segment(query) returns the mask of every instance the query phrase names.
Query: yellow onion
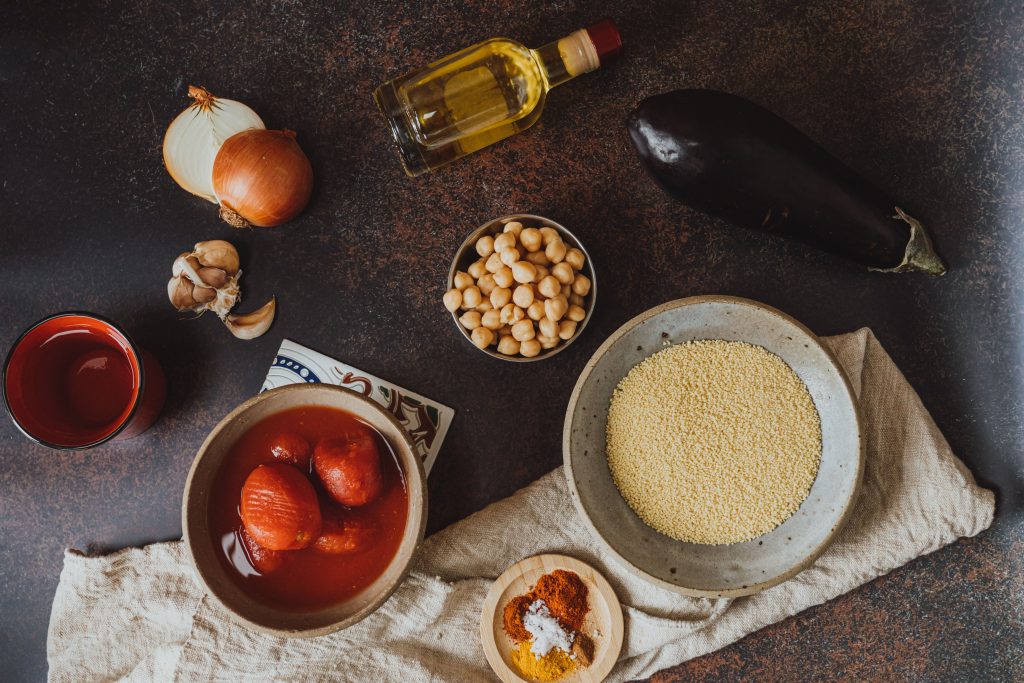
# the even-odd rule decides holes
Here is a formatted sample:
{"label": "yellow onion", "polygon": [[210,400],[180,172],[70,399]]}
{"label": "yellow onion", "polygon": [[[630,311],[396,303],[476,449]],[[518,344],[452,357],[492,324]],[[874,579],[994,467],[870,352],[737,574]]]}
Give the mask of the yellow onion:
{"label": "yellow onion", "polygon": [[267,131],[261,119],[252,109],[237,101],[215,97],[202,87],[190,86],[188,92],[194,103],[175,118],[166,132],[163,145],[164,163],[172,178],[186,190],[221,206],[220,217],[235,227],[276,226],[298,215],[308,202],[312,189],[312,171],[309,161],[295,140],[293,131]]}
{"label": "yellow onion", "polygon": [[212,168],[212,180],[214,193],[221,205],[220,215],[226,222],[237,227],[259,226],[268,227],[279,225],[295,217],[303,210],[311,195],[313,178],[310,162],[295,140],[295,133],[289,130],[276,131],[261,129],[253,129],[237,133],[226,140],[217,154]]}
{"label": "yellow onion", "polygon": [[250,129],[265,129],[264,123],[252,109],[237,101],[214,97],[209,91],[197,86],[190,86],[188,92],[194,103],[178,115],[167,129],[163,143],[163,156],[165,165],[172,178],[183,188],[212,202],[217,203],[212,180],[214,160],[224,142],[238,132]]}

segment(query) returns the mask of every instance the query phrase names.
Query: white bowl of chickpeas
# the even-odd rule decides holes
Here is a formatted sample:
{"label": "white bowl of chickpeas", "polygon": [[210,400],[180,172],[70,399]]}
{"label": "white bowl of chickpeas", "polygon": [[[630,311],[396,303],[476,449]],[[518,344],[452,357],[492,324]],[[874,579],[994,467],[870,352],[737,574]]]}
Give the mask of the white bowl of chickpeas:
{"label": "white bowl of chickpeas", "polygon": [[527,214],[515,214],[490,221],[472,232],[458,249],[449,271],[444,303],[466,340],[489,355],[506,361],[527,362],[551,357],[571,344],[582,332],[590,318],[596,298],[596,279],[590,257],[577,238],[565,227],[544,217]]}

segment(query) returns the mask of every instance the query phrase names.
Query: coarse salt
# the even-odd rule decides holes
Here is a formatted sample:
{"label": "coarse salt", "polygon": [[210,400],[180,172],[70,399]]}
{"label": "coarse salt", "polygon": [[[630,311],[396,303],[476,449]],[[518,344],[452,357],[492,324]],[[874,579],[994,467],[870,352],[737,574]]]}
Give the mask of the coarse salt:
{"label": "coarse salt", "polygon": [[523,617],[523,624],[532,637],[530,651],[537,657],[546,656],[552,649],[559,648],[568,653],[571,649],[575,634],[567,632],[551,614],[546,604],[541,600],[535,600],[529,607]]}

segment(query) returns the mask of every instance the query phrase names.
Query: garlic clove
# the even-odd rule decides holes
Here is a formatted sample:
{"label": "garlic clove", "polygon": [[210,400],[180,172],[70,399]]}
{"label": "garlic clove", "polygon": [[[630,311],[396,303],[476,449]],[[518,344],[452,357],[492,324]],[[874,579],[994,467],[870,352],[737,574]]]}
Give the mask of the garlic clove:
{"label": "garlic clove", "polygon": [[182,312],[195,309],[197,303],[193,295],[193,284],[185,277],[179,275],[171,278],[168,282],[167,289],[169,300],[176,309]]}
{"label": "garlic clove", "polygon": [[261,336],[269,329],[273,322],[276,312],[276,298],[272,297],[264,306],[251,313],[243,315],[228,315],[224,320],[225,324],[234,336],[240,339],[247,340]]}
{"label": "garlic clove", "polygon": [[226,272],[220,268],[210,267],[201,267],[197,272],[203,283],[213,288],[217,289],[225,285],[228,280],[228,276]]}
{"label": "garlic clove", "polygon": [[196,285],[193,289],[192,295],[196,302],[202,304],[206,304],[217,298],[217,291],[215,288],[200,286],[202,285]]}
{"label": "garlic clove", "polygon": [[222,240],[210,240],[196,243],[192,254],[198,261],[201,266],[218,268],[223,270],[229,277],[238,272],[240,264],[239,255],[236,248],[229,242]]}
{"label": "garlic clove", "polygon": [[213,187],[213,165],[218,151],[225,140],[238,132],[250,129],[265,129],[263,122],[254,111],[242,103],[232,100],[217,98],[201,87],[190,86],[188,95],[193,98],[193,104],[178,115],[167,129],[163,144],[163,154],[165,166],[172,177],[181,187],[212,202],[217,203]]}

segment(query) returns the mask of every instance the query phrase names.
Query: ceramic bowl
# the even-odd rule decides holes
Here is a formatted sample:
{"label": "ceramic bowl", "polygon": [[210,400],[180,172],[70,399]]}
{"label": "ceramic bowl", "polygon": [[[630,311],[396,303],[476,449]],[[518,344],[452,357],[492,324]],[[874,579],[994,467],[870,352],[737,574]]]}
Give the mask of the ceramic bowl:
{"label": "ceramic bowl", "polygon": [[[697,597],[732,597],[752,594],[779,583],[808,567],[824,550],[849,517],[860,483],[863,464],[862,441],[857,403],[849,383],[837,360],[805,326],[779,311],[751,300],[722,296],[700,296],[670,302],[650,310],[626,323],[601,345],[585,367],[570,398],[563,430],[563,452],[568,482],[577,507],[607,549],[638,576],[670,590]],[[633,366],[669,345],[703,339],[741,341],[758,345],[784,359],[806,385],[821,419],[822,445],[821,465],[809,494],[795,514],[771,532],[747,542],[724,545],[700,545],[675,540],[648,527],[627,504],[613,482],[606,459],[605,428],[612,391]]]}
{"label": "ceramic bowl", "polygon": [[[309,637],[322,635],[351,626],[375,611],[394,591],[405,577],[424,534],[427,511],[425,476],[422,464],[406,431],[394,416],[373,400],[345,388],[321,384],[296,384],[269,390],[248,400],[222,419],[205,440],[195,457],[185,485],[182,509],[182,524],[185,541],[198,574],[208,594],[237,622],[260,631],[286,637]],[[348,411],[378,430],[391,446],[404,473],[408,492],[408,509],[405,531],[396,554],[387,568],[377,580],[356,596],[328,608],[314,611],[287,611],[261,603],[243,592],[228,574],[219,557],[219,539],[212,539],[208,523],[209,496],[223,461],[238,438],[253,424],[270,415],[292,408],[307,405],[326,406]]]}
{"label": "ceramic bowl", "polygon": [[456,272],[465,270],[480,257],[475,250],[475,242],[484,235],[496,235],[502,232],[504,224],[513,221],[519,221],[526,227],[551,227],[557,230],[568,247],[575,247],[584,253],[586,262],[581,272],[591,280],[591,289],[585,300],[586,317],[578,324],[574,335],[554,348],[543,351],[535,357],[509,356],[499,353],[492,347],[480,349],[473,344],[469,330],[465,329],[457,318],[465,311],[459,310],[450,314],[453,322],[470,345],[488,355],[506,361],[523,363],[547,359],[561,352],[571,344],[580,336],[590,320],[596,303],[597,293],[597,278],[590,255],[580,241],[568,229],[556,222],[540,216],[529,214],[511,214],[487,222],[469,234],[458,249],[450,267],[444,290],[452,289]]}

